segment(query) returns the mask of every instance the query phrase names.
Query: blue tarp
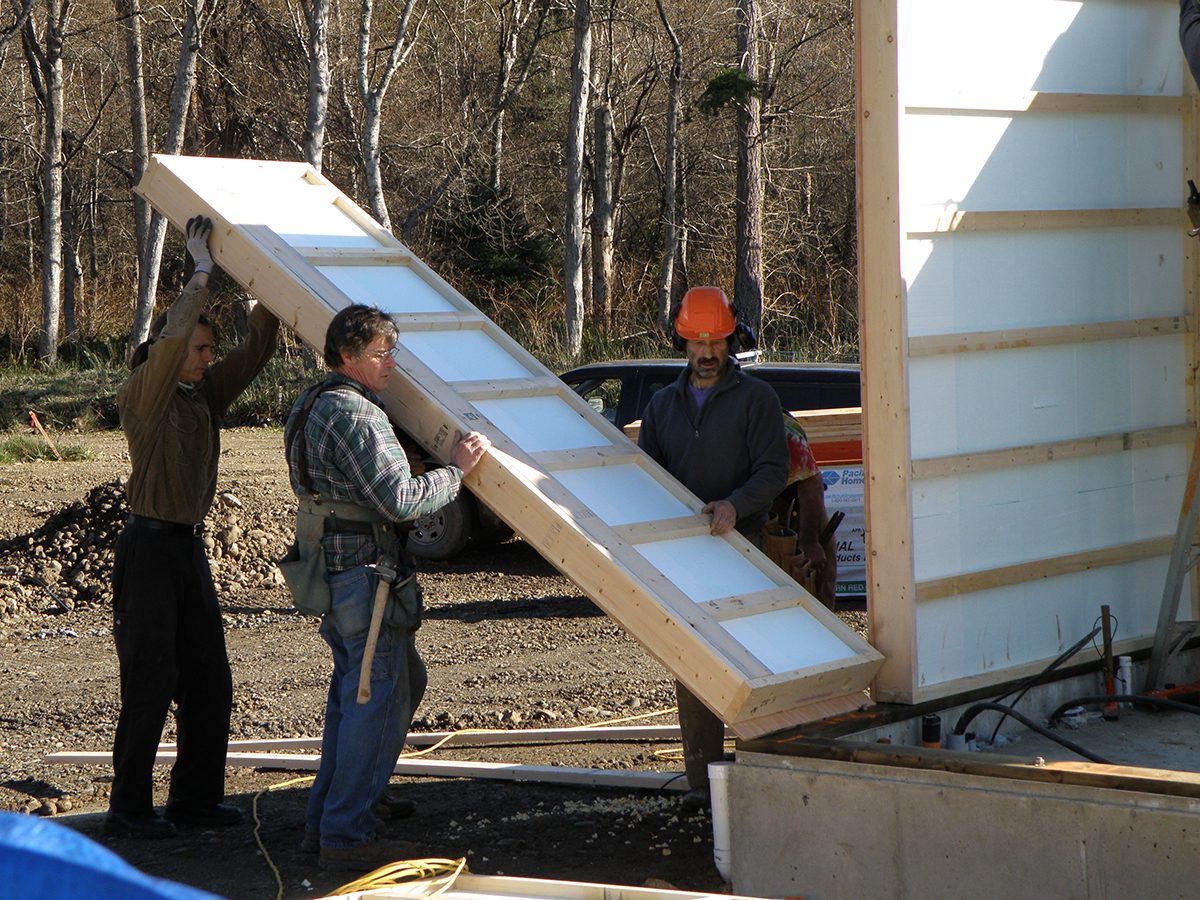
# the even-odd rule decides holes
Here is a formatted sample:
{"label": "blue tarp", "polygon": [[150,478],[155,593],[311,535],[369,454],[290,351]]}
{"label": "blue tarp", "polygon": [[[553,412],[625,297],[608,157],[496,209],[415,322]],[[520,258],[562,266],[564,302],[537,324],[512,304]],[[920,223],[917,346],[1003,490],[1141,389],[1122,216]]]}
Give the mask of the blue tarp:
{"label": "blue tarp", "polygon": [[142,873],[102,846],[71,829],[51,821],[24,815],[0,812],[0,884],[5,897],[35,900],[190,900],[219,900],[216,895]]}

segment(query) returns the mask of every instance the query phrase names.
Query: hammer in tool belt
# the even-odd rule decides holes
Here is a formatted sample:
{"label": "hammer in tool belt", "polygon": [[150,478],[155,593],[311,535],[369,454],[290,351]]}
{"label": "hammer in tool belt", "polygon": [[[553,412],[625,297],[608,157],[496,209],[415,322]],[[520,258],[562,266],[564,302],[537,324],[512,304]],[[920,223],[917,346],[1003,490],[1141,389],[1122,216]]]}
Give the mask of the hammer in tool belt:
{"label": "hammer in tool belt", "polygon": [[357,702],[362,705],[371,699],[371,668],[388,596],[399,573],[393,560],[382,555],[374,567],[378,580],[365,648],[362,661],[357,696]]}

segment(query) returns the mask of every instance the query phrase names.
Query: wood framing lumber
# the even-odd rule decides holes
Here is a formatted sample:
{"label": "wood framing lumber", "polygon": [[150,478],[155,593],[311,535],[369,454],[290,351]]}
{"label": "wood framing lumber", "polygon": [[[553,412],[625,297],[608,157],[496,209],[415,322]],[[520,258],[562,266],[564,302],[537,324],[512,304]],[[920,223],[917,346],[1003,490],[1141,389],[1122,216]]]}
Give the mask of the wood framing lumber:
{"label": "wood framing lumber", "polygon": [[[851,693],[861,691],[883,658],[840,620],[823,618],[824,608],[736,533],[716,539],[710,536],[631,543],[617,529],[623,525],[699,513],[703,504],[639,451],[628,439],[311,167],[296,163],[155,156],[137,190],[177,227],[198,212],[215,221],[211,247],[216,262],[311,345],[320,348],[332,314],[349,303],[383,300],[400,333],[394,356],[398,369],[383,397],[390,418],[443,462],[459,434],[478,429],[492,438],[493,448],[466,480],[466,485],[736,731],[740,720],[801,708],[815,696],[824,697],[835,682]],[[822,650],[837,645],[843,655],[833,664],[823,656],[807,659],[812,646],[789,640],[787,629],[733,627],[712,617],[700,604],[713,598],[693,576],[686,591],[675,580],[696,572],[677,560],[693,558],[736,576],[708,579],[721,585],[718,596],[738,596],[772,587],[792,591],[791,622],[820,622]],[[591,478],[630,458],[633,470],[676,511],[620,521],[621,509],[606,511],[602,494],[585,503],[577,493],[587,485],[564,486],[567,471]],[[687,540],[712,541],[703,554]],[[768,681],[784,674],[786,686]]]}
{"label": "wood framing lumber", "polygon": [[1162,537],[1031,561],[918,582],[916,586],[917,602],[922,602],[985,590],[1006,585],[1018,584],[1083,571],[1163,556],[1171,551],[1172,537]]}
{"label": "wood framing lumber", "polygon": [[762,740],[739,745],[739,749],[748,752],[809,757],[892,767],[943,771],[975,776],[1065,784],[1193,798],[1200,798],[1200,773],[1172,770],[1069,761],[1041,762],[1021,756],[870,744],[852,741],[801,737],[782,741]]}
{"label": "wood framing lumber", "polygon": [[898,139],[900,133],[898,22],[896,1],[855,0],[856,62],[855,69],[859,316],[864,465],[864,508],[869,528],[867,552],[867,590],[872,638],[886,657],[873,686],[901,695],[916,691],[917,634],[914,615],[912,501],[908,479],[911,459],[908,412],[907,315],[907,287],[901,276],[900,165]]}
{"label": "wood framing lumber", "polygon": [[[523,729],[467,730],[451,732],[409,732],[406,738],[406,746],[427,747],[442,743],[448,748],[471,746],[506,746],[540,744],[615,742],[656,742],[681,740],[679,725],[609,726],[600,725],[565,728]],[[232,740],[228,746],[231,751],[283,751],[320,750],[322,740],[318,737]],[[172,750],[177,746],[172,743],[161,743],[159,749]]]}
{"label": "wood framing lumber", "polygon": [[[687,791],[686,779],[681,772],[658,772],[627,770],[612,770],[481,762],[400,758],[394,769],[394,774],[409,777],[476,778],[505,781],[635,789],[657,791],[666,790]],[[272,753],[228,753],[226,766],[301,771],[316,771],[320,763],[320,754]],[[111,766],[111,752],[63,752],[47,755],[46,762],[79,765],[98,764]],[[175,752],[160,750],[155,759],[156,764],[167,765],[175,761]]]}
{"label": "wood framing lumber", "polygon": [[[970,675],[924,685],[913,695],[902,699],[882,696],[876,691],[873,695],[876,701],[882,703],[888,702],[923,703],[974,694],[980,691],[989,690],[1001,682],[1016,682],[1042,673],[1056,659],[1057,655],[1038,659],[1015,665],[1007,666],[1000,671],[990,669]],[[1152,642],[1152,637],[1138,637],[1115,641],[1113,645],[1113,656],[1133,654],[1148,649]]]}
{"label": "wood framing lumber", "polygon": [[1185,212],[1181,207],[1102,209],[995,210],[973,211],[942,207],[934,207],[921,214],[914,212],[907,222],[907,239],[926,239],[957,232],[1015,231],[1046,229],[1162,227],[1183,228],[1188,224]]}
{"label": "wood framing lumber", "polygon": [[[860,407],[808,410],[793,410],[788,413],[800,422],[811,445],[835,442],[862,441],[862,412]],[[630,440],[636,443],[640,430],[641,420],[636,420],[625,425],[623,431]]]}
{"label": "wood framing lumber", "polygon": [[984,96],[974,95],[968,100],[959,100],[951,93],[945,95],[943,104],[906,102],[904,110],[907,115],[960,115],[973,113],[987,115],[1019,115],[1029,113],[1052,114],[1139,114],[1178,115],[1182,113],[1186,101],[1182,97],[1165,95],[1133,95],[1036,91],[1028,91],[1017,94]]}
{"label": "wood framing lumber", "polygon": [[1048,442],[982,452],[916,459],[912,463],[912,477],[919,480],[1046,463],[1058,460],[1076,459],[1161,446],[1186,443],[1192,439],[1196,429],[1190,425],[1172,425],[1079,439]]}
{"label": "wood framing lumber", "polygon": [[909,358],[918,358],[953,353],[984,352],[1061,345],[1073,345],[1088,342],[1122,340],[1192,332],[1187,316],[1088,323],[1059,326],[919,336],[909,336]]}

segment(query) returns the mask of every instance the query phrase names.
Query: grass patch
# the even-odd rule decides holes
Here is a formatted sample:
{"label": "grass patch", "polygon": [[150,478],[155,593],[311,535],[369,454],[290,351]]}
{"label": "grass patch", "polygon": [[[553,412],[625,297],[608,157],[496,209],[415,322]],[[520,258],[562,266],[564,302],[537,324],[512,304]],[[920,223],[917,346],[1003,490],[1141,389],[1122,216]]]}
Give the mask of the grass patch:
{"label": "grass patch", "polygon": [[[52,449],[42,438],[29,435],[13,435],[0,441],[0,463],[30,462],[35,460],[58,461]],[[63,461],[84,461],[91,458],[91,452],[79,445],[61,444],[56,445]]]}
{"label": "grass patch", "polygon": [[54,429],[92,430],[111,428],[117,425],[115,392],[127,373],[123,367],[80,369],[58,366],[48,370],[24,366],[0,368],[0,431],[30,426],[29,412],[34,411],[46,427]]}

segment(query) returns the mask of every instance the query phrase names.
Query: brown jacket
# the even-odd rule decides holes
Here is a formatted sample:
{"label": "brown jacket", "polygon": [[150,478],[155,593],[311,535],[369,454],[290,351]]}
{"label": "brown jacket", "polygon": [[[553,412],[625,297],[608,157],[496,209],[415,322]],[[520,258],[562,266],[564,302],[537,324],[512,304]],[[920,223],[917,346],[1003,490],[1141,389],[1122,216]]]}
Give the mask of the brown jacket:
{"label": "brown jacket", "polygon": [[203,521],[214,499],[220,446],[219,430],[228,407],[262,369],[275,350],[279,321],[260,303],[249,316],[249,337],[207,371],[203,380],[193,387],[182,384],[176,378],[188,352],[190,339],[208,295],[208,288],[189,284],[167,313],[167,322],[158,339],[150,347],[147,361],[135,368],[116,394],[121,423],[129,446],[132,469],[127,485],[127,499],[133,514],[191,525]]}

